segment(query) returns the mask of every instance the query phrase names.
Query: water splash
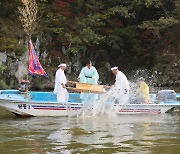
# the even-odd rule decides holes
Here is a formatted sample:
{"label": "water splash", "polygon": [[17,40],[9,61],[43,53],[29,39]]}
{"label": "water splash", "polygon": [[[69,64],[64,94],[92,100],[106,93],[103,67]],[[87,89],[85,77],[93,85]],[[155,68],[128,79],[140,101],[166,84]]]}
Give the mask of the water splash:
{"label": "water splash", "polygon": [[107,93],[106,93],[101,96],[99,100],[93,103],[93,116],[98,115],[105,115],[112,116],[116,115],[116,111],[117,113],[120,108],[121,108],[120,105],[122,105],[127,104],[129,100],[128,101],[129,96],[122,91],[115,88],[110,89]]}
{"label": "water splash", "polygon": [[[143,70],[139,70],[133,71],[132,75],[128,76],[130,88],[129,95],[129,101],[126,96],[123,92],[118,90],[114,88],[111,89],[105,93],[100,95],[98,100],[90,103],[84,103],[83,107],[77,112],[77,111],[70,114],[72,116],[99,116],[103,115],[112,116],[116,115],[116,114],[120,108],[121,109],[123,104],[129,103],[133,103],[136,98],[136,91],[138,87],[138,79],[143,77],[145,80],[145,81],[149,87],[150,91],[150,93],[156,93],[161,89],[157,87],[156,88],[155,82],[156,84],[156,76],[152,75],[152,73],[145,69]],[[151,99],[152,101],[153,102],[156,98],[156,94],[153,94]]]}
{"label": "water splash", "polygon": [[105,93],[100,95],[98,100],[90,103],[91,102],[86,103],[86,102],[84,103],[80,110],[72,110],[70,106],[67,106],[68,112],[68,114],[70,117],[75,116],[88,117],[95,116],[99,116],[103,115],[112,116],[116,115],[117,110],[120,109],[120,105],[128,103],[128,100],[126,94],[114,88],[111,89]]}
{"label": "water splash", "polygon": [[129,74],[128,79],[130,83],[130,92],[131,94],[135,93],[138,86],[137,82],[139,78],[143,78],[147,84],[150,88],[150,92],[152,93],[156,93],[161,89],[157,86],[158,78],[158,74],[155,72],[150,71],[146,69],[141,69],[137,70],[134,70]]}

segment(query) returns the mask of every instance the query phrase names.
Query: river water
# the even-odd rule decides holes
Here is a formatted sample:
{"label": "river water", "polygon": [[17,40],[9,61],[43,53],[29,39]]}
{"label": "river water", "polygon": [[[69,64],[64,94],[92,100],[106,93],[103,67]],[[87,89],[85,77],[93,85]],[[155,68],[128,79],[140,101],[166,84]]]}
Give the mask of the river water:
{"label": "river water", "polygon": [[180,113],[151,115],[134,115],[112,116],[76,117],[41,117],[19,118],[7,113],[6,111],[0,108],[0,153],[5,154],[25,154],[34,153],[32,154],[40,153],[44,154],[61,153],[65,154],[76,153],[84,154],[89,153],[122,153],[153,154],[175,154],[180,152]]}

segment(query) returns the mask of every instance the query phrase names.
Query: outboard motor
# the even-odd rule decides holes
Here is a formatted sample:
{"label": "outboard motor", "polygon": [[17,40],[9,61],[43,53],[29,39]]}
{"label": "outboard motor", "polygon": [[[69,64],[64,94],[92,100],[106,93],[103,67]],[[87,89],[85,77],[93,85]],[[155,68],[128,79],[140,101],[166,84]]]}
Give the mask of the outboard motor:
{"label": "outboard motor", "polygon": [[172,100],[176,101],[177,100],[176,96],[176,92],[173,90],[163,90],[159,91],[157,95],[158,101],[159,102],[163,102]]}

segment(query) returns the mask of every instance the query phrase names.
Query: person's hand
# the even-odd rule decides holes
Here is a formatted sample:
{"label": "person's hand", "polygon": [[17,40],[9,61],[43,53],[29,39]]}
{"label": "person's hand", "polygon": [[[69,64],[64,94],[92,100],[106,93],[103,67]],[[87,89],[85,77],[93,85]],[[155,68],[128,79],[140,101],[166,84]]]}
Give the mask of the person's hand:
{"label": "person's hand", "polygon": [[63,88],[66,88],[65,84],[61,84]]}
{"label": "person's hand", "polygon": [[96,81],[96,78],[92,77],[93,80]]}
{"label": "person's hand", "polygon": [[116,86],[112,85],[111,84],[110,89],[115,88],[115,87]]}

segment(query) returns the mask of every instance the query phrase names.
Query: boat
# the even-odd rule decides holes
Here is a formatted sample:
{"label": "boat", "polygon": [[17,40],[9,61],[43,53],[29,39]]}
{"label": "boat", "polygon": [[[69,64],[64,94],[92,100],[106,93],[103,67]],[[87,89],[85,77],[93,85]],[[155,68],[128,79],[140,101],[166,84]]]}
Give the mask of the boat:
{"label": "boat", "polygon": [[[67,103],[61,103],[57,102],[56,95],[52,92],[41,92],[31,91],[27,93],[23,93],[18,90],[0,90],[0,106],[4,108],[12,113],[16,115],[23,116],[68,116],[71,111],[76,112],[78,116],[78,114],[81,110],[84,104],[81,101],[80,97],[80,93],[70,93],[69,100]],[[180,102],[175,100],[173,101],[169,101],[156,103],[146,104],[117,104],[115,103],[113,108],[116,115],[117,114],[155,114],[166,113],[171,110],[175,108],[180,107]],[[176,94],[177,98],[180,98],[180,94]]]}
{"label": "boat", "polygon": [[[68,107],[66,102],[66,104],[62,103],[58,103],[55,94],[51,92],[34,92],[22,93],[18,90],[0,90],[0,106],[6,109],[12,113],[16,115],[27,116],[66,116],[67,114],[67,109],[69,109],[69,105]],[[81,108],[83,103],[76,103],[76,101],[78,102],[78,94],[73,94],[73,92],[70,96],[69,103],[72,105],[70,106],[72,110],[77,110]]]}
{"label": "boat", "polygon": [[[86,92],[100,94],[106,93],[106,89],[110,88],[109,86],[101,85],[93,85],[82,83],[71,81],[68,83],[74,84],[76,88],[72,87],[65,87],[69,90],[77,91],[69,94],[69,99],[67,103],[61,102],[57,102],[56,94],[52,92],[44,92],[28,91],[28,86],[24,86],[25,83],[29,84],[28,78],[19,90],[12,90],[14,89],[6,90],[0,90],[0,106],[4,108],[12,113],[16,115],[25,116],[66,116],[71,115],[72,112],[75,115],[79,115],[86,106],[87,108],[87,103],[82,103],[80,97],[80,92]],[[121,102],[115,103],[112,101],[111,105],[112,111],[116,114],[134,114],[147,113],[156,114],[165,113],[171,110],[176,107],[180,107],[180,102],[176,100],[176,95],[174,91],[165,91],[158,93],[160,99],[157,103],[155,99],[149,104],[141,104],[129,102],[129,104],[122,104]],[[47,77],[48,75],[42,67],[37,56],[33,45],[30,39],[29,59],[28,64],[28,74],[32,76],[43,76]],[[90,102],[89,110],[95,109],[95,105],[93,106]],[[105,104],[107,101],[101,101]],[[109,109],[106,107],[105,111]],[[99,102],[93,102],[97,104]],[[21,90],[24,89],[24,91]],[[154,94],[151,95],[154,96]],[[170,102],[169,100],[170,97]]]}

